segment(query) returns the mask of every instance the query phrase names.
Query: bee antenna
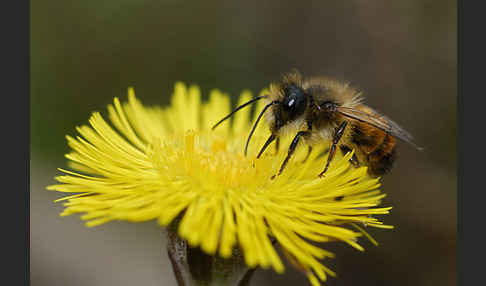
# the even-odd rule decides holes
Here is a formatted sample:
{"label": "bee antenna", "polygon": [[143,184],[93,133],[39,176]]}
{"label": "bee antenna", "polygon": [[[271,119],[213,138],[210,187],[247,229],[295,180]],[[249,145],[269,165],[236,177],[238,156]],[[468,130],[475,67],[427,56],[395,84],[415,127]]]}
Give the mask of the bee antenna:
{"label": "bee antenna", "polygon": [[223,118],[212,127],[212,131],[213,130],[219,125],[223,122],[228,119],[232,116],[238,111],[243,108],[261,99],[267,97],[267,95],[263,95],[265,96],[259,96],[250,100],[247,102],[239,106],[235,109],[229,114]]}
{"label": "bee antenna", "polygon": [[268,108],[273,105],[281,103],[278,101],[272,101],[264,107],[262,111],[260,113],[250,133],[245,146],[244,155],[246,156],[249,143],[254,132],[261,118]]}

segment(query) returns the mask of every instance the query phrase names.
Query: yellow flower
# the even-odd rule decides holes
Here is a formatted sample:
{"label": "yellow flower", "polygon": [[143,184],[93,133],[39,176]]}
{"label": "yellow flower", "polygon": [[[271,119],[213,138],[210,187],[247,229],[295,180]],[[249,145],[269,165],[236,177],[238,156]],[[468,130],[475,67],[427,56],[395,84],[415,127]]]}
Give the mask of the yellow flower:
{"label": "yellow flower", "polygon": [[[311,283],[316,285],[334,273],[322,264],[321,259],[335,256],[311,242],[344,241],[358,250],[364,250],[357,242],[358,237],[366,234],[356,223],[390,229],[371,215],[387,214],[390,208],[377,208],[384,195],[378,190],[379,180],[368,177],[365,167],[355,168],[349,165],[350,153],[345,156],[337,156],[323,179],[317,176],[325,163],[325,156],[319,156],[329,145],[324,143],[321,150],[317,150],[303,163],[307,148],[299,148],[283,173],[272,180],[286,154],[286,148],[281,148],[278,154],[271,147],[261,159],[255,159],[256,152],[268,135],[268,126],[263,125],[258,127],[246,158],[243,154],[244,144],[251,127],[250,109],[244,109],[212,132],[211,126],[230,111],[230,98],[217,90],[211,92],[209,101],[202,104],[199,88],[195,86],[187,87],[182,83],[176,83],[170,107],[144,107],[135,96],[133,89],[128,89],[128,102],[122,104],[116,97],[108,109],[109,118],[114,128],[98,113],[94,113],[89,120],[90,126],[77,127],[80,137],[67,136],[68,145],[74,150],[66,156],[73,171],[59,169],[67,175],[55,177],[61,184],[49,186],[49,190],[76,194],[61,198],[66,207],[61,216],[83,213],[81,217],[91,227],[115,220],[135,222],[157,219],[161,225],[166,226],[179,216],[178,234],[192,246],[199,246],[206,254],[230,257],[235,246],[242,250],[246,263],[251,267],[273,268],[278,273],[284,272],[284,266],[270,238],[276,240],[290,260],[306,273]],[[251,98],[251,92],[243,92],[239,99],[240,104]],[[281,146],[288,146],[291,138],[282,138]],[[264,103],[260,103],[256,109],[261,110]]]}

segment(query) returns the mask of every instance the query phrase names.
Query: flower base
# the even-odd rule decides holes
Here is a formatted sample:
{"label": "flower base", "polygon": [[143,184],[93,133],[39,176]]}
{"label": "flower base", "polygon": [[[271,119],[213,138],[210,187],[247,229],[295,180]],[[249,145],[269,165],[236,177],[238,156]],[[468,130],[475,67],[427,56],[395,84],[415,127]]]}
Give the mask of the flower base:
{"label": "flower base", "polygon": [[193,248],[188,245],[187,241],[179,237],[177,233],[178,222],[174,221],[167,229],[167,249],[178,286],[247,286],[256,268],[250,268],[246,265],[242,253],[236,248],[230,258],[226,259],[216,256],[212,256],[205,254],[199,247]]}

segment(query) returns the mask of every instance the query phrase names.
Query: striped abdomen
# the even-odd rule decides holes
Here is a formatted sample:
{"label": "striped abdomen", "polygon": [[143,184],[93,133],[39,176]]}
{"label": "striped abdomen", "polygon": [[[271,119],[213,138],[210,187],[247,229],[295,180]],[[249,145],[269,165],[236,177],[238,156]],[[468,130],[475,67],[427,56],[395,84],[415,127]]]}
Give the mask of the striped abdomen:
{"label": "striped abdomen", "polygon": [[396,142],[393,136],[383,131],[368,124],[360,122],[354,124],[352,131],[351,139],[357,150],[358,160],[363,164],[368,165],[368,173],[373,176],[381,176],[391,170],[396,157]]}

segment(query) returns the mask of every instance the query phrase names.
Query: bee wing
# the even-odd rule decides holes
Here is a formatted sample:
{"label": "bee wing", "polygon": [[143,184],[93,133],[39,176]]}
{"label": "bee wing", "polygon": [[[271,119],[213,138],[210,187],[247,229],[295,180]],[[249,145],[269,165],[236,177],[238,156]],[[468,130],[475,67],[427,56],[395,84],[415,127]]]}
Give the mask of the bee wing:
{"label": "bee wing", "polygon": [[395,122],[384,115],[383,115],[367,106],[366,107],[367,111],[359,110],[355,108],[343,107],[338,107],[337,111],[343,115],[350,118],[367,123],[388,133],[412,145],[419,150],[422,150],[423,148],[418,146],[414,141],[413,136],[401,127]]}

